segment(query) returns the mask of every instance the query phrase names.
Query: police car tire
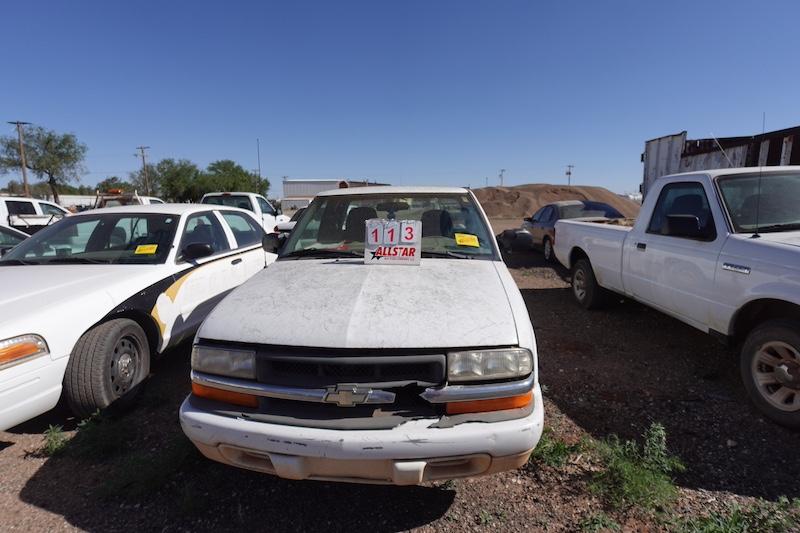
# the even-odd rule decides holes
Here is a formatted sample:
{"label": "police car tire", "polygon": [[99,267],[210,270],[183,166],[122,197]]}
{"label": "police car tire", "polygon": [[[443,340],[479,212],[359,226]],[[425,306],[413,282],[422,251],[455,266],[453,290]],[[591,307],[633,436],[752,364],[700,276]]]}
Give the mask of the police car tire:
{"label": "police car tire", "polygon": [[[75,415],[81,418],[89,417],[99,409],[105,409],[113,404],[115,408],[126,408],[132,404],[140,392],[145,379],[149,373],[150,363],[149,347],[146,335],[143,330],[135,321],[128,319],[114,319],[98,325],[88,331],[79,339],[70,357],[64,380],[64,391],[67,402]],[[111,379],[113,364],[119,362],[114,350],[121,344],[138,352],[133,364],[131,386],[123,390],[116,390]]]}

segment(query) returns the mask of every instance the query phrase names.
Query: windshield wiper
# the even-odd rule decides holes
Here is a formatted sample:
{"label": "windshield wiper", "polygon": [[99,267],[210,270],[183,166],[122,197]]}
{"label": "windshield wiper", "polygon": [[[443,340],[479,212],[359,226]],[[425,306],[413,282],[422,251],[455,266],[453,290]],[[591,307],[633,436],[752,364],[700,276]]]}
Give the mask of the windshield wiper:
{"label": "windshield wiper", "polygon": [[449,251],[439,252],[441,251],[421,251],[421,257],[451,258],[462,259],[472,259],[476,256],[473,254],[463,254],[455,252]]}
{"label": "windshield wiper", "polygon": [[35,262],[27,261],[20,259],[5,259],[0,261],[0,266],[5,265],[36,265],[41,263]]}
{"label": "windshield wiper", "polygon": [[93,259],[81,257],[57,257],[47,261],[46,264],[68,264],[72,263],[77,264],[109,264],[112,262],[108,260]]}
{"label": "windshield wiper", "polygon": [[363,258],[363,252],[359,252],[343,250],[329,249],[307,248],[309,249],[296,250],[281,256],[281,259],[286,258],[296,259],[301,258],[317,258],[340,257],[354,257]]}
{"label": "windshield wiper", "polygon": [[780,224],[774,224],[761,227],[757,227],[759,232],[771,232],[788,231],[800,229],[800,223],[782,223]]}

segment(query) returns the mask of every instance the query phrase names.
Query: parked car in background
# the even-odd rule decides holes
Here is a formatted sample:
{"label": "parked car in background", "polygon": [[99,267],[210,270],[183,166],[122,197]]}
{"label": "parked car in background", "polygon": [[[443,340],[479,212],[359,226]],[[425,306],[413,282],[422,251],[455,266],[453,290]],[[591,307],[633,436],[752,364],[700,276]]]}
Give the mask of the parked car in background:
{"label": "parked car in background", "polygon": [[201,204],[222,205],[244,209],[253,212],[266,232],[273,232],[276,224],[290,221],[289,217],[280,214],[265,197],[254,193],[242,192],[217,192],[205,194],[201,200]]}
{"label": "parked car in background", "polygon": [[[526,463],[543,430],[543,406],[537,371],[537,353],[533,330],[523,298],[499,254],[487,218],[471,191],[462,188],[376,187],[331,190],[317,195],[295,227],[275,264],[230,294],[209,316],[198,331],[192,355],[192,392],[180,409],[182,429],[203,454],[214,461],[289,478],[411,485],[427,481],[482,475],[516,468]],[[264,241],[274,251],[280,240],[272,233]],[[284,304],[279,316],[275,311],[276,301]]]}
{"label": "parked car in background", "polygon": [[262,250],[263,230],[249,211],[216,206],[170,204],[145,206],[123,206],[75,214],[43,230],[10,250],[0,261],[0,432],[54,407],[63,393],[74,413],[82,418],[115,402],[130,404],[149,372],[151,357],[184,339],[191,338],[206,315],[224,295],[275,260],[275,255]]}
{"label": "parked car in background", "polygon": [[555,251],[558,260],[572,271],[573,296],[586,309],[601,306],[609,291],[625,295],[679,319],[740,349],[739,368],[746,389],[755,406],[772,420],[790,427],[800,427],[800,166],[711,170],[663,177],[653,182],[633,228],[568,220],[558,221]]}
{"label": "parked car in background", "polygon": [[9,227],[0,226],[0,256],[4,255],[9,250],[29,237],[29,235],[25,233]]}
{"label": "parked car in background", "polygon": [[306,208],[305,207],[297,210],[288,221],[284,222],[280,222],[275,225],[273,232],[277,234],[282,237],[286,237],[292,230],[295,226],[297,222],[301,217],[304,212],[305,212]]}
{"label": "parked car in background", "polygon": [[10,227],[30,235],[68,215],[68,211],[55,203],[26,197],[0,196],[0,226]]}
{"label": "parked car in background", "polygon": [[111,189],[105,192],[97,192],[93,208],[97,209],[101,208],[134,205],[149,205],[164,204],[164,201],[156,197],[139,195],[136,191],[130,192],[126,192],[120,189]]}
{"label": "parked car in background", "polygon": [[549,261],[553,260],[553,245],[555,241],[555,226],[557,221],[571,219],[591,220],[593,221],[625,218],[621,213],[609,205],[601,202],[582,200],[558,201],[544,206],[531,216],[524,219],[521,230],[529,234],[532,247],[542,250],[545,260]]}

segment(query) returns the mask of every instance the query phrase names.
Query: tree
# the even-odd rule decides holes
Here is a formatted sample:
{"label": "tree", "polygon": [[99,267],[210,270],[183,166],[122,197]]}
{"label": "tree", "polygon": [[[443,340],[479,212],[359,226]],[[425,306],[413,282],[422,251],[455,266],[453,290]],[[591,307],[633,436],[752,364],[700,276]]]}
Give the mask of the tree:
{"label": "tree", "polygon": [[176,202],[196,201],[207,191],[202,191],[201,172],[195,164],[188,160],[163,159],[156,166],[156,173],[158,177],[161,192],[164,197]]}
{"label": "tree", "polygon": [[[84,171],[83,162],[87,149],[86,145],[79,142],[73,133],[62,134],[37,126],[27,128],[24,134],[24,143],[26,158],[26,166],[40,179],[45,179],[51,191],[55,202],[59,201],[58,188],[68,185],[68,181],[79,180],[80,173]],[[21,166],[17,136],[1,136],[0,141],[0,173],[7,173]]]}
{"label": "tree", "polygon": [[206,192],[217,191],[231,191],[254,192],[265,196],[269,188],[269,181],[265,178],[259,178],[257,174],[247,171],[240,165],[231,160],[220,160],[210,163],[205,172],[206,186],[211,188]]}
{"label": "tree", "polygon": [[136,192],[141,195],[147,195],[148,186],[146,186],[149,182],[149,191],[150,195],[161,196],[160,178],[157,171],[156,166],[151,163],[147,163],[147,180],[145,180],[143,168],[129,174],[128,181]]}
{"label": "tree", "polygon": [[103,191],[107,191],[111,189],[119,189],[123,191],[133,191],[133,185],[127,182],[116,176],[111,176],[97,183],[97,189],[102,192]]}

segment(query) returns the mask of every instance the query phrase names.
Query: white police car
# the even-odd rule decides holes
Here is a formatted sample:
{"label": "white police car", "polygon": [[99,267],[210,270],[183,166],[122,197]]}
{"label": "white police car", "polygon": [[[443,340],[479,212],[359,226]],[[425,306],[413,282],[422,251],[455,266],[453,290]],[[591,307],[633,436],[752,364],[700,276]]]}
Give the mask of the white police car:
{"label": "white police car", "polygon": [[54,408],[62,393],[77,416],[86,416],[117,401],[130,403],[149,372],[151,356],[191,336],[214,305],[231,290],[268,265],[277,257],[262,249],[263,229],[249,211],[221,206],[169,204],[98,209],[63,219],[10,250],[0,261],[0,431]]}

